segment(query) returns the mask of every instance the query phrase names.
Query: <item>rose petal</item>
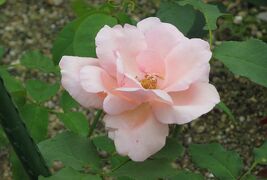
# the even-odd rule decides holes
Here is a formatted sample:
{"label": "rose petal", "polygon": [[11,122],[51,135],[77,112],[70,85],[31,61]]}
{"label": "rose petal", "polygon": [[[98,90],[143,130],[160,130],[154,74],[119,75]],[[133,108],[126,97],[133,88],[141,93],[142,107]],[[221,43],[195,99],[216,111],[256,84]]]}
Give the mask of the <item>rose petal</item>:
{"label": "rose petal", "polygon": [[171,104],[173,103],[171,97],[165,92],[161,90],[157,89],[152,89],[134,88],[118,88],[114,90],[120,94],[120,95],[128,98],[133,101],[141,103],[157,101],[162,102],[169,104]]}
{"label": "rose petal", "polygon": [[61,77],[62,86],[68,91],[71,96],[83,106],[87,108],[92,107],[97,108],[101,108],[103,103],[103,98],[100,94],[94,93],[89,93],[85,91],[82,87],[80,83],[80,72],[81,68],[88,65],[97,67],[98,65],[98,60],[94,58],[85,58],[70,56],[63,56],[59,64],[59,65],[61,69],[62,79]]}
{"label": "rose petal", "polygon": [[174,104],[173,106],[162,103],[155,103],[151,106],[153,106],[153,110],[158,120],[163,123],[170,124],[174,123],[177,124],[182,124],[187,123],[193,120],[210,111],[216,104],[220,102],[220,98],[218,93],[215,87],[208,83],[197,83],[192,85],[191,85],[189,89],[180,92],[170,93],[173,100]]}
{"label": "rose petal", "polygon": [[164,60],[160,58],[160,56],[156,51],[148,50],[147,51],[143,51],[138,55],[136,60],[140,71],[144,73],[145,74],[152,74],[158,75],[162,77],[164,76],[165,68],[165,64]]}
{"label": "rose petal", "polygon": [[117,95],[109,94],[105,99],[103,104],[103,108],[105,112],[111,115],[114,115],[122,113],[126,111],[131,110],[137,107],[137,106],[141,104],[134,101],[131,101],[122,97],[121,97]]}
{"label": "rose petal", "polygon": [[157,19],[151,18],[153,19],[146,19],[140,22],[137,26],[140,30],[144,32],[146,41],[148,48],[146,49],[151,50],[158,52],[158,53],[162,59],[166,57],[166,56],[170,51],[173,48],[182,41],[182,40],[187,39],[176,27],[171,24],[167,23],[159,23]]}
{"label": "rose petal", "polygon": [[95,66],[86,66],[82,68],[80,72],[80,79],[82,87],[88,92],[92,93],[105,92],[111,90],[116,87],[116,81],[107,74],[104,70],[99,67]]}
{"label": "rose petal", "polygon": [[199,81],[204,82],[208,82],[210,66],[209,65],[209,61],[212,55],[212,54],[209,48],[209,44],[207,42],[200,39],[189,39],[191,40],[186,40],[175,47],[165,59],[166,63],[165,89],[164,90],[168,92],[184,90],[188,88],[191,83]]}
{"label": "rose petal", "polygon": [[136,57],[138,53],[146,48],[146,44],[144,36],[141,31],[134,26],[126,25],[122,29],[122,26],[118,25],[112,28],[106,26],[99,31],[96,37],[96,46],[97,46],[96,50],[98,58],[101,60],[100,63],[103,68],[109,73],[114,76],[116,76],[116,69],[117,51],[124,60],[125,67],[130,69],[126,71],[130,73],[136,68],[133,65],[135,61],[135,57]]}
{"label": "rose petal", "polygon": [[117,152],[121,155],[129,156],[133,161],[143,161],[160,150],[165,144],[166,137],[168,134],[168,125],[165,125],[158,122],[154,117],[149,106],[147,105],[142,105],[134,110],[126,112],[122,114],[114,116],[106,115],[104,118],[105,125],[107,129],[111,129],[112,134],[111,132],[110,136],[113,137]]}

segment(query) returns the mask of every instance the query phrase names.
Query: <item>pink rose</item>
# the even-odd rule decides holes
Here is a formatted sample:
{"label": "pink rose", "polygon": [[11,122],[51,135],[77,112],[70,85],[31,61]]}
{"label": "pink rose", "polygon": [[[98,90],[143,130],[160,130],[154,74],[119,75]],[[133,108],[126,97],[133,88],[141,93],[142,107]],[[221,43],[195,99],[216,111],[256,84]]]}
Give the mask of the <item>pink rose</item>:
{"label": "pink rose", "polygon": [[62,76],[62,85],[70,94],[75,99],[83,106],[87,108],[103,108],[106,113],[104,120],[109,137],[113,139],[118,153],[122,155],[128,156],[135,161],[143,161],[160,150],[164,145],[169,132],[168,124],[182,124],[187,123],[210,111],[220,100],[219,95],[215,87],[209,83],[209,74],[210,68],[209,61],[212,55],[208,42],[198,39],[188,39],[174,26],[167,23],[162,23],[158,18],[152,17],[143,20],[135,26],[126,24],[124,27],[117,25],[112,28],[108,26],[103,27],[96,36],[96,45],[97,59],[93,58],[88,58],[65,56],[60,60],[60,65]]}

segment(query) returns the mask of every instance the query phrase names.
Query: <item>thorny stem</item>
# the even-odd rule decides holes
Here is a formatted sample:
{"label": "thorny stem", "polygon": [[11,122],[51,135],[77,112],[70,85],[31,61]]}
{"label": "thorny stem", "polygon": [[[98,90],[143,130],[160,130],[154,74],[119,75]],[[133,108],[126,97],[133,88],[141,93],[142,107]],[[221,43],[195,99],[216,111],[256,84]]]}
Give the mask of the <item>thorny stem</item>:
{"label": "thorny stem", "polygon": [[92,123],[90,129],[89,127],[88,137],[90,137],[93,133],[93,132],[96,127],[98,122],[99,122],[100,118],[103,113],[103,110],[97,110],[97,112]]}
{"label": "thorny stem", "polygon": [[243,174],[240,179],[241,180],[243,180],[247,175],[251,174],[251,172],[255,167],[258,163],[259,162],[255,161],[248,170],[248,171]]}

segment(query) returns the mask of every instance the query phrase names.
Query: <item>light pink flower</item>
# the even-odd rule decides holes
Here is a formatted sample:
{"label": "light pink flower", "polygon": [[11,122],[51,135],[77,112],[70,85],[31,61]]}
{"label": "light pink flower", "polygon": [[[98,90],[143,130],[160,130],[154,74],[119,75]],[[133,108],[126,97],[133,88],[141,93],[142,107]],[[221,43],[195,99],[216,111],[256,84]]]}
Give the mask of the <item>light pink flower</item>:
{"label": "light pink flower", "polygon": [[170,24],[161,22],[158,18],[152,17],[143,20],[136,25],[138,27],[126,24],[123,28],[120,24],[113,27],[105,26],[99,31],[96,37],[96,47],[97,59],[93,58],[88,58],[65,56],[60,60],[60,65],[62,76],[62,85],[70,94],[75,99],[82,105],[87,108],[103,108],[106,113],[104,120],[109,137],[113,139],[118,153],[122,155],[126,155],[135,161],[143,161],[161,149],[165,144],[165,139],[169,132],[168,124],[182,124],[187,123],[210,111],[220,100],[218,93],[215,87],[209,83],[209,74],[210,68],[209,61],[212,55],[208,42],[198,39],[187,39],[177,28]]}

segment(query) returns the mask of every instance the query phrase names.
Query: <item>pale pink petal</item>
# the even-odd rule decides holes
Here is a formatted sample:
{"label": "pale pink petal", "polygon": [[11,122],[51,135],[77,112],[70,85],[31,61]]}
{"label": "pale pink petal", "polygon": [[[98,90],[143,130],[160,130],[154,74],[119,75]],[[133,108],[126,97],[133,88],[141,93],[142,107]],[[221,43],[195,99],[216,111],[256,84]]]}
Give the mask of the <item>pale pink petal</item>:
{"label": "pale pink petal", "polygon": [[[118,25],[112,28],[108,26],[103,27],[98,33],[96,37],[96,46],[97,57],[101,60],[100,63],[103,68],[109,73],[114,76],[116,76],[116,68],[117,52],[121,55],[125,62],[122,63],[134,65],[135,59],[138,53],[146,48],[146,44],[144,36],[141,31],[134,26],[128,25],[123,26]],[[134,66],[127,66],[129,72],[136,67]]]}
{"label": "pale pink petal", "polygon": [[220,102],[220,98],[218,93],[215,87],[208,83],[197,83],[192,85],[191,85],[189,89],[180,92],[170,93],[174,103],[174,105],[169,105],[162,103],[156,103],[152,104],[154,113],[159,121],[163,123],[170,124],[174,123],[175,124],[182,124],[187,123],[197,118],[213,109],[216,104]]}
{"label": "pale pink petal", "polygon": [[83,106],[87,108],[92,107],[97,108],[101,108],[103,103],[103,98],[100,94],[94,93],[89,93],[85,91],[82,87],[80,83],[80,71],[84,66],[88,66],[88,65],[97,67],[98,65],[98,60],[94,58],[85,58],[70,56],[63,56],[59,64],[61,70],[62,78],[61,77],[62,86],[68,91],[71,96]]}
{"label": "pale pink petal", "polygon": [[145,33],[161,23],[160,19],[156,17],[151,17],[144,19],[141,21],[137,23],[137,25],[138,29],[139,29],[144,33]]}
{"label": "pale pink petal", "polygon": [[143,161],[160,150],[165,144],[166,137],[168,134],[168,125],[163,124],[157,121],[154,117],[151,111],[150,106],[146,105],[142,105],[135,109],[136,110],[129,111],[119,115],[105,115],[104,120],[106,128],[112,132],[108,135],[114,139],[115,144],[117,152],[121,155],[128,156],[134,161]]}
{"label": "pale pink petal", "polygon": [[[136,78],[132,77],[129,73],[125,68],[125,64],[124,66],[123,61],[121,58],[119,54],[118,53],[117,64],[117,82],[119,87],[136,88],[142,88],[141,84],[140,83]],[[137,73],[138,75],[140,74],[138,73]]]}
{"label": "pale pink petal", "polygon": [[104,70],[99,67],[95,66],[85,66],[81,69],[80,74],[80,79],[82,87],[88,92],[92,93],[105,92],[111,90],[117,86],[116,80],[115,80],[107,74]]}
{"label": "pale pink petal", "polygon": [[148,50],[147,51],[143,51],[138,55],[136,60],[140,71],[144,73],[145,74],[153,74],[164,77],[165,67],[165,63],[163,58],[162,60],[156,51]]}
{"label": "pale pink petal", "polygon": [[103,108],[106,113],[110,115],[114,115],[122,113],[126,111],[131,110],[137,107],[137,106],[141,104],[136,102],[137,101],[132,101],[128,99],[121,97],[118,95],[109,94],[105,99],[103,104]]}
{"label": "pale pink petal", "polygon": [[135,101],[141,103],[157,101],[162,102],[169,104],[172,104],[172,98],[165,92],[161,90],[157,89],[152,89],[134,88],[118,88],[114,90],[121,95],[128,98],[133,101]]}
{"label": "pale pink petal", "polygon": [[[148,29],[146,28],[145,36],[147,45],[149,47],[146,49],[156,51],[160,56],[160,58],[164,59],[169,52],[182,41],[185,39],[187,39],[176,27],[171,24],[167,23],[154,23],[154,26]],[[144,27],[145,22],[149,22],[148,26],[151,26],[150,21],[145,21],[143,24]]]}
{"label": "pale pink petal", "polygon": [[184,90],[188,88],[191,83],[198,81],[205,82],[209,82],[209,72],[210,68],[209,61],[212,55],[212,54],[209,48],[209,44],[205,41],[198,39],[189,39],[191,40],[186,40],[181,43],[172,50],[165,60],[166,66],[165,86],[164,90],[168,92]]}

